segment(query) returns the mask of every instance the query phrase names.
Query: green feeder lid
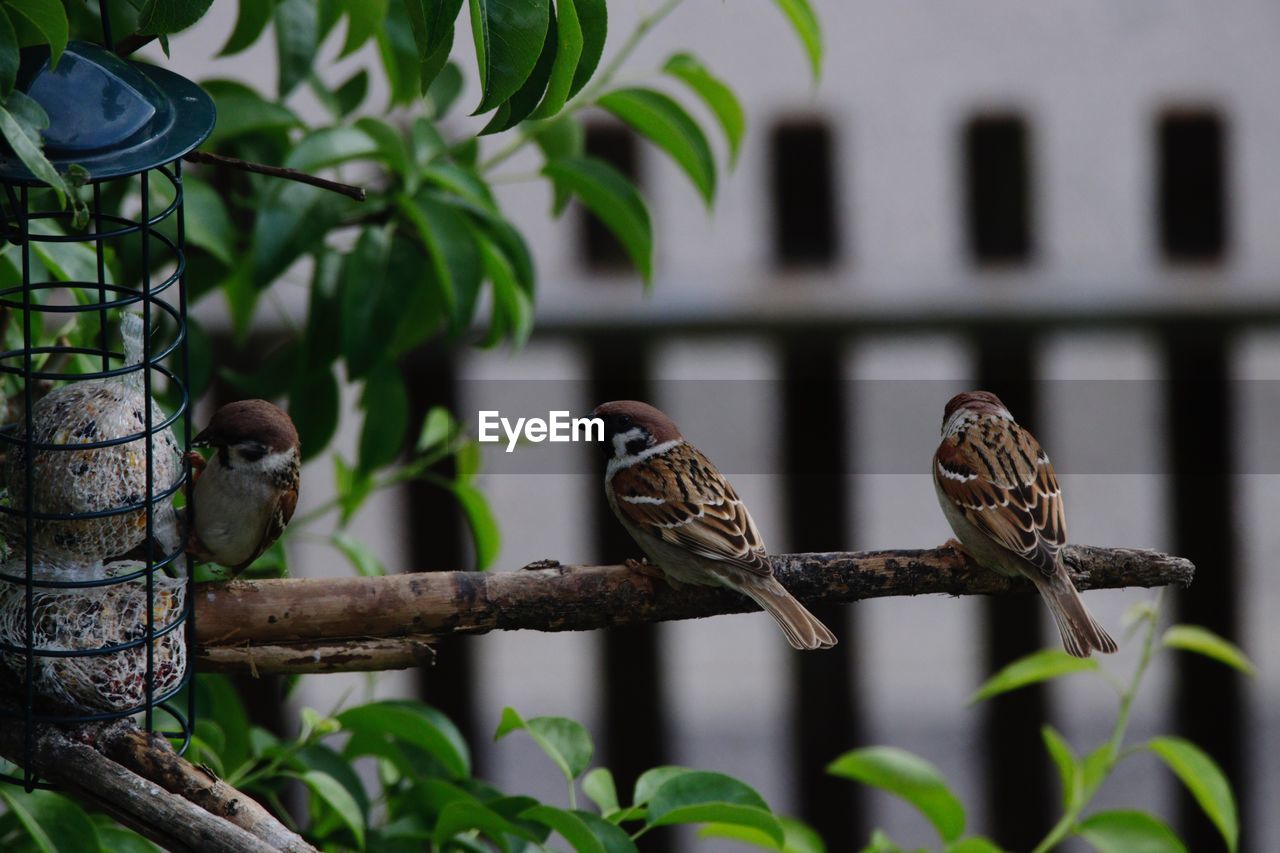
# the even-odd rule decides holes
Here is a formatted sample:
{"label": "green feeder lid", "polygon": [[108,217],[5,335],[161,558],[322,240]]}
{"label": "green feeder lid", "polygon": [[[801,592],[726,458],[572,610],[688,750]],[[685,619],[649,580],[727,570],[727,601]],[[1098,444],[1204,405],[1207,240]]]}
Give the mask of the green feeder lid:
{"label": "green feeder lid", "polygon": [[[42,133],[46,155],[60,173],[77,164],[89,171],[91,182],[134,174],[174,161],[195,148],[209,136],[216,120],[212,99],[195,83],[162,68],[126,61],[99,46],[82,42],[70,42],[53,70],[49,67],[48,56],[29,74],[20,75],[20,88],[43,107],[51,122]],[[0,146],[0,182],[33,185],[41,183],[6,146]]]}

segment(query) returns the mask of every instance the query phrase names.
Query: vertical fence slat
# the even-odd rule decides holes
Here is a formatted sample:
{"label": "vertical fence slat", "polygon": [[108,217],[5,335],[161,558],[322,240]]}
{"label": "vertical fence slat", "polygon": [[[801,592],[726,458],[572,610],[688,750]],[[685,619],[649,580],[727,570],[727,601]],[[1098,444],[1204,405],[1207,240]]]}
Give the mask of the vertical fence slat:
{"label": "vertical fence slat", "polygon": [[[1048,719],[1047,694],[1043,685],[1032,685],[984,702],[982,721],[983,753],[986,757],[985,779],[987,830],[1006,849],[1031,850],[1054,821],[1049,762],[1040,737],[1040,726]],[[1031,367],[1035,356],[1029,333],[987,330],[979,340],[977,351],[978,387],[998,394],[1021,425],[1036,433],[1036,398]],[[985,677],[1017,658],[1043,647],[1041,628],[1044,608],[1038,599],[994,596],[982,599]]]}
{"label": "vertical fence slat", "polygon": [[[1172,515],[1175,551],[1197,565],[1197,583],[1177,597],[1176,620],[1206,627],[1234,641],[1239,641],[1238,579],[1235,538],[1232,445],[1235,435],[1226,328],[1213,324],[1198,323],[1193,326],[1172,326],[1165,332],[1165,355],[1168,375],[1166,405],[1172,460]],[[1247,806],[1243,731],[1244,719],[1242,678],[1235,671],[1197,655],[1178,656],[1174,697],[1177,732],[1206,750],[1221,766],[1237,795],[1242,827],[1240,850],[1250,847],[1245,810]],[[1219,834],[1189,795],[1179,790],[1179,831],[1190,850],[1223,850]]]}
{"label": "vertical fence slat", "polygon": [[[846,413],[840,340],[791,340],[784,342],[783,361],[782,439],[784,467],[785,518],[788,548],[793,551],[844,550],[850,546],[847,528],[849,494],[845,484],[851,432]],[[811,609],[839,638],[839,643],[833,650],[793,653],[790,719],[797,797],[803,818],[818,830],[830,850],[856,850],[868,836],[862,789],[827,776],[825,768],[840,752],[865,743],[864,728],[855,699],[856,626],[851,608],[828,604]]]}
{"label": "vertical fence slat", "polygon": [[[669,732],[667,719],[666,686],[655,625],[624,627],[602,631],[601,689],[605,754],[621,795],[625,798],[640,774],[646,769],[668,762]],[[647,347],[642,338],[610,335],[588,339],[584,342],[589,372],[589,390],[592,405],[615,399],[652,400]],[[613,515],[603,494],[603,462],[597,470],[601,479],[591,478],[589,485],[596,560],[607,563],[618,563],[643,554]],[[671,832],[646,833],[644,849],[667,850],[673,845]]]}
{"label": "vertical fence slat", "polygon": [[[437,485],[413,479],[406,486],[406,500],[401,501],[408,535],[409,571],[449,571],[464,567],[463,517],[455,497]],[[472,745],[477,774],[483,772],[489,738],[477,730],[475,699],[473,638],[458,636],[435,641],[436,664],[416,669],[419,698],[439,709],[455,722],[467,743]],[[402,362],[402,374],[410,402],[410,425],[420,425],[432,406],[444,406],[454,413],[458,412],[457,364],[445,347],[426,347],[415,351]],[[435,468],[440,475],[450,479],[454,476],[453,459],[445,459]],[[405,440],[411,448],[417,437],[415,426]]]}

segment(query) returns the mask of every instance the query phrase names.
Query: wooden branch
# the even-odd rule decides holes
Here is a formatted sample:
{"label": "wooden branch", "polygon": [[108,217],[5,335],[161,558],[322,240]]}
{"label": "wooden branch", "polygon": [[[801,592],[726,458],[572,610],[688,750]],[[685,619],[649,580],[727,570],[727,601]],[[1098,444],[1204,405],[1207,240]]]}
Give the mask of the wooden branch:
{"label": "wooden branch", "polygon": [[315,848],[286,827],[258,802],[220,779],[207,769],[194,765],[177,754],[164,736],[140,730],[131,723],[113,725],[101,732],[96,746],[108,757],[142,777],[193,803],[212,815],[223,819],[248,832],[272,849],[297,853],[315,853]]}
{"label": "wooden branch", "polygon": [[362,202],[366,199],[366,191],[361,187],[321,178],[295,169],[268,165],[203,151],[191,151],[182,157],[188,162],[235,168],[240,170],[289,180],[310,185],[337,193]]}
{"label": "wooden branch", "polygon": [[[166,791],[108,758],[86,743],[75,741],[54,726],[39,726],[31,767],[43,781],[51,782],[91,807],[101,809],[166,849],[234,853],[238,851],[273,851],[273,847],[244,829],[211,814],[183,797]],[[0,726],[0,753],[7,759],[20,763],[23,759],[24,730],[21,725]]]}
{"label": "wooden branch", "polygon": [[[197,630],[202,656],[248,669],[248,655],[241,653],[240,663],[223,650],[248,644],[277,647],[300,643],[330,644],[345,637],[380,638],[527,629],[547,631],[580,630],[753,611],[758,608],[747,598],[724,588],[690,587],[678,591],[647,574],[620,566],[564,566],[502,573],[432,572],[366,578],[296,579],[233,582],[205,585],[197,596]],[[968,562],[961,553],[946,547],[930,550],[780,555],[772,559],[778,579],[803,601],[845,603],[873,597],[930,594],[1006,594],[1035,592],[1029,581],[1006,578]],[[1189,561],[1153,551],[1072,546],[1065,553],[1079,589],[1189,585],[1195,569]],[[387,659],[402,663],[403,655],[383,651]]]}
{"label": "wooden branch", "polygon": [[200,646],[198,669],[202,672],[250,672],[256,677],[263,674],[286,674],[385,671],[434,664],[435,654],[424,635],[390,638],[359,638],[329,642],[308,641],[293,643],[257,645],[247,642],[236,645]]}

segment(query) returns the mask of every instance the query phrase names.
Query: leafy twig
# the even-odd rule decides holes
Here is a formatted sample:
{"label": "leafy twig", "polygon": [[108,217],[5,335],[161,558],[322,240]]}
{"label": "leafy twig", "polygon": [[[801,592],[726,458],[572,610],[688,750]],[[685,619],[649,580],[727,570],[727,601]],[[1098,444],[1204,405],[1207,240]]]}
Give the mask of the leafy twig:
{"label": "leafy twig", "polygon": [[191,151],[182,158],[188,162],[234,168],[248,172],[286,179],[338,193],[358,201],[363,201],[367,198],[364,188],[318,177],[298,170],[253,162],[238,158],[201,151]]}

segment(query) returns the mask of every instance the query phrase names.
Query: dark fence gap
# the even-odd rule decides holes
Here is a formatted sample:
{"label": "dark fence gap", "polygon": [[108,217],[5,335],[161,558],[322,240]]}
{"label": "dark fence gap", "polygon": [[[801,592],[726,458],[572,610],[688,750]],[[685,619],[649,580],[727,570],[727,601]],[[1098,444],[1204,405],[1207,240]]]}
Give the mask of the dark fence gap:
{"label": "dark fence gap", "polygon": [[[850,548],[848,526],[850,493],[847,487],[848,451],[854,440],[846,412],[842,364],[843,338],[825,338],[818,340],[790,339],[783,346],[782,437],[787,550],[796,551],[830,551]],[[843,750],[867,743],[860,709],[855,705],[857,641],[853,608],[834,605],[812,607],[813,611],[837,636],[840,642],[833,650],[792,653],[792,683],[788,730],[791,734],[796,796],[802,817],[818,830],[830,850],[858,850],[870,833],[863,790],[830,777],[824,768]]]}
{"label": "dark fence gap", "polygon": [[970,121],[964,131],[965,215],[969,252],[974,260],[981,263],[1026,263],[1033,252],[1032,233],[1032,186],[1028,131],[1025,121],[1015,116],[981,116]]}
{"label": "dark fence gap", "polygon": [[1227,235],[1227,205],[1225,179],[1225,137],[1222,119],[1213,112],[1175,112],[1161,117],[1158,129],[1158,214],[1160,244],[1166,257],[1175,261],[1208,262],[1219,260],[1226,251]]}
{"label": "dark fence gap", "polygon": [[[414,479],[406,485],[406,499],[400,502],[408,538],[409,571],[451,571],[466,568],[467,553],[464,539],[463,516],[454,496],[438,486]],[[472,746],[479,776],[483,771],[490,732],[478,732],[475,701],[474,638],[459,636],[440,639],[433,644],[437,655],[435,665],[416,669],[419,698],[439,709],[457,724],[466,742]],[[431,407],[440,405],[457,414],[459,400],[455,360],[446,347],[428,347],[414,351],[402,361],[402,375],[410,400],[410,425],[420,425]],[[453,461],[447,458],[435,467],[438,473],[450,479],[454,475]],[[411,447],[417,437],[416,426],[406,439]]]}
{"label": "dark fence gap", "polygon": [[[634,270],[629,255],[621,243],[596,215],[583,207],[579,211],[581,256],[586,267],[593,272],[614,273],[627,273]],[[585,131],[585,152],[610,164],[638,186],[641,182],[637,139],[634,132],[621,124],[588,124]]]}
{"label": "dark fence gap", "polygon": [[770,185],[774,257],[780,266],[823,266],[832,264],[838,257],[840,249],[836,219],[835,172],[831,131],[825,123],[817,120],[784,122],[772,130],[770,154]]}
{"label": "dark fence gap", "polygon": [[[603,653],[599,680],[604,723],[604,752],[621,796],[626,797],[640,774],[649,768],[669,762],[668,705],[656,625],[613,627],[602,632]],[[585,342],[592,405],[619,399],[652,400],[648,349],[642,337],[608,335],[588,338]],[[644,555],[610,510],[603,492],[604,459],[598,461],[600,480],[591,482],[592,525],[596,560],[602,563],[620,563],[629,558],[639,559]],[[665,851],[674,848],[674,833],[668,829],[645,834],[645,850]]]}
{"label": "dark fence gap", "polygon": [[[985,776],[987,829],[1004,849],[1025,850],[1033,849],[1054,821],[1055,805],[1050,784],[1051,770],[1039,730],[1048,717],[1047,695],[1043,685],[1032,685],[983,703],[981,728],[986,765]],[[1021,425],[1035,433],[1037,403],[1033,378],[1034,351],[1031,333],[991,330],[978,339],[976,372],[979,388],[997,393]],[[1022,656],[1045,646],[1041,628],[1044,606],[1035,599],[996,596],[983,598],[984,677]]]}
{"label": "dark fence gap", "polygon": [[[1232,442],[1236,433],[1226,329],[1213,323],[1168,327],[1164,341],[1168,378],[1165,408],[1169,428],[1172,471],[1174,551],[1195,562],[1198,580],[1189,590],[1177,596],[1176,619],[1180,622],[1203,626],[1237,642],[1241,639],[1235,535]],[[1240,850],[1251,847],[1243,732],[1245,721],[1242,677],[1235,671],[1195,654],[1178,655],[1174,693],[1176,731],[1204,749],[1219,763],[1237,795],[1242,828]],[[1216,829],[1183,788],[1179,787],[1179,831],[1189,850],[1205,851],[1225,848]]]}

